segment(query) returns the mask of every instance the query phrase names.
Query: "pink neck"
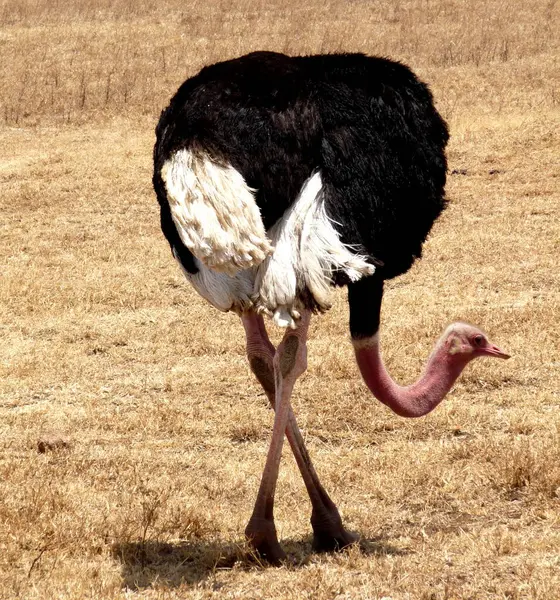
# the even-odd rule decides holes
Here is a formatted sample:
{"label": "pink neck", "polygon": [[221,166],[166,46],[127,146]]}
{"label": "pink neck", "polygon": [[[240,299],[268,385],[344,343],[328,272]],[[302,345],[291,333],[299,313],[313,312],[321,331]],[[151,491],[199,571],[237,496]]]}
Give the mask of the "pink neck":
{"label": "pink neck", "polygon": [[423,374],[417,382],[407,387],[402,387],[395,383],[387,371],[380,356],[378,333],[369,339],[354,342],[356,359],[364,380],[376,398],[386,405],[399,415],[405,417],[420,417],[430,412],[443,400],[468,362],[459,360],[448,353],[443,343],[438,342],[432,354],[429,359]]}

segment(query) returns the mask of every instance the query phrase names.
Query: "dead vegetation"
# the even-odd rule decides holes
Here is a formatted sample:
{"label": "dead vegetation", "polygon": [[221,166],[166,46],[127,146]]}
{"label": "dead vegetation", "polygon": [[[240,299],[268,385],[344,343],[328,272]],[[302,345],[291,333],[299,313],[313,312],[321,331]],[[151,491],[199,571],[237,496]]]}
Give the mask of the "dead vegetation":
{"label": "dead vegetation", "polygon": [[[549,599],[560,597],[560,303],[558,39],[559,8],[556,2],[413,0],[406,2],[174,2],[6,0],[0,4],[0,67],[2,222],[0,441],[0,598],[236,598]],[[424,260],[389,286],[383,310],[383,347],[389,369],[402,383],[415,379],[435,339],[448,322],[459,319],[478,324],[515,357],[506,363],[482,362],[471,366],[444,404],[427,418],[411,421],[398,418],[370,398],[353,362],[343,292],[331,312],[312,323],[308,372],[296,389],[294,404],[318,470],[351,529],[363,535],[361,546],[336,555],[311,555],[308,503],[292,457],[286,452],[279,484],[277,517],[280,537],[294,564],[278,569],[263,568],[245,549],[241,534],[255,497],[273,417],[246,364],[239,320],[209,308],[184,282],[159,231],[157,206],[150,187],[152,131],[159,112],[181,81],[206,63],[263,47],[293,53],[344,50],[386,55],[405,61],[430,82],[440,109],[451,126],[449,207],[427,243]]]}

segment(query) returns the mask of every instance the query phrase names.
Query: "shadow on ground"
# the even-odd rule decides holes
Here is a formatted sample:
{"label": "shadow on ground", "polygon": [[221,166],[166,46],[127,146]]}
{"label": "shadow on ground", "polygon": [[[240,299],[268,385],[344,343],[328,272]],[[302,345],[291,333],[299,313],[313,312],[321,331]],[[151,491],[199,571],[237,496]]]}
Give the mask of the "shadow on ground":
{"label": "shadow on ground", "polygon": [[[117,542],[113,547],[112,554],[122,565],[123,586],[133,590],[150,587],[154,583],[170,587],[195,584],[210,577],[217,570],[236,568],[244,570],[259,568],[271,568],[250,551],[244,543],[206,542],[202,541],[169,543],[156,541]],[[313,556],[319,556],[312,551],[312,536],[306,538],[282,540],[282,546],[289,556],[287,568],[298,568],[308,564]],[[360,551],[365,555],[381,556],[390,555],[403,555],[409,552],[387,544],[381,538],[361,539],[359,543]]]}

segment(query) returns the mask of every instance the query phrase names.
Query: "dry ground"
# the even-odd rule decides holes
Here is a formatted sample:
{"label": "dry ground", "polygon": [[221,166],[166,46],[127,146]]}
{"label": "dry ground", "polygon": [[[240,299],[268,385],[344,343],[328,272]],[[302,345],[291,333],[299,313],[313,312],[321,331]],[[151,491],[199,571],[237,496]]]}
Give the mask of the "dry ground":
{"label": "dry ground", "polygon": [[[0,570],[0,598],[310,598],[475,599],[560,598],[560,281],[559,6],[553,1],[490,1],[410,0],[406,2],[174,2],[5,0],[0,5],[0,167],[1,197]],[[241,327],[234,315],[222,315],[205,305],[184,282],[158,229],[158,212],[150,184],[150,156],[156,117],[179,83],[204,63],[260,48],[303,52],[348,49],[388,55],[404,60],[429,81],[451,129],[449,195],[452,202],[426,245],[425,257],[410,273],[388,285],[382,321],[385,360],[396,379],[406,383],[417,376],[434,340],[448,322],[459,318],[478,324],[514,356],[509,362],[483,361],[471,366],[442,406],[422,420],[404,421],[370,398],[353,362],[343,292],[331,312],[312,324],[309,371],[297,387],[294,404],[317,468],[351,529],[361,532],[362,546],[334,555],[311,554],[308,500],[291,456],[286,450],[278,491],[277,528],[294,564],[267,569],[249,559],[241,535],[255,495],[271,429],[272,415],[245,362]]]}

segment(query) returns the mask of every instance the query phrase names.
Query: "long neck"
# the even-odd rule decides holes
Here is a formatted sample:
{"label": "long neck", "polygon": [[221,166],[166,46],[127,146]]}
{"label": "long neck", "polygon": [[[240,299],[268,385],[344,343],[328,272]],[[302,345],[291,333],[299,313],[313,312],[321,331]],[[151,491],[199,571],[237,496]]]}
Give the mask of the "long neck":
{"label": "long neck", "polygon": [[465,366],[466,362],[456,360],[447,352],[443,343],[438,342],[432,354],[420,379],[415,383],[404,388],[395,383],[385,368],[380,354],[379,343],[379,333],[367,338],[353,340],[357,362],[364,380],[376,398],[386,405],[399,415],[405,417],[420,417],[430,412],[440,403],[451,388]]}

